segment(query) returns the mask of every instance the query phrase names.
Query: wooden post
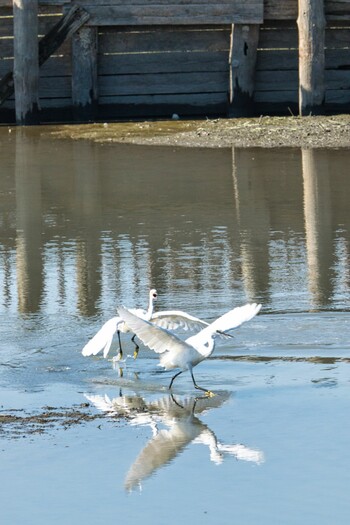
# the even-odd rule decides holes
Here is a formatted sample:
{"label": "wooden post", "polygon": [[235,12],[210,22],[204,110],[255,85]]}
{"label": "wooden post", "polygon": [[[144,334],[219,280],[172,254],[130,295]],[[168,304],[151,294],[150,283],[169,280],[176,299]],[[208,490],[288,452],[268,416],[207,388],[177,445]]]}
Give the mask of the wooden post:
{"label": "wooden post", "polygon": [[255,70],[259,35],[259,24],[233,24],[231,30],[231,38],[229,59],[230,75],[229,104],[228,114],[230,117],[251,116],[254,112],[254,101],[253,103]]}
{"label": "wooden post", "polygon": [[38,46],[38,0],[13,0],[14,32],[14,77],[16,120],[17,124],[25,125],[38,123],[38,118],[39,100],[38,95],[39,73]]}
{"label": "wooden post", "polygon": [[97,79],[97,31],[96,27],[83,27],[73,35],[72,44],[72,94],[74,113],[75,120],[85,121],[94,120],[98,100]]}
{"label": "wooden post", "polygon": [[325,25],[324,0],[298,0],[298,18],[297,22],[299,31],[299,115],[317,114],[321,114],[323,110],[325,95],[324,70],[325,70]]}
{"label": "wooden post", "polygon": [[[89,14],[84,9],[79,6],[73,5],[65,13],[60,19],[39,42],[39,67],[61,46],[64,41],[68,38],[86,22],[89,18]],[[11,71],[0,80],[0,105],[9,97],[13,94],[14,88],[13,73]]]}

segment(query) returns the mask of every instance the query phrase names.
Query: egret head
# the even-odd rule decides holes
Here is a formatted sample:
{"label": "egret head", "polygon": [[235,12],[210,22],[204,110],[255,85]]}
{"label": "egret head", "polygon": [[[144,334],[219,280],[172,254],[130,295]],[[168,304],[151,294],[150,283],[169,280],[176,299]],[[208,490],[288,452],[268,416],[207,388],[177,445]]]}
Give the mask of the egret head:
{"label": "egret head", "polygon": [[157,290],[155,289],[151,289],[150,292],[150,298],[153,300],[157,300]]}

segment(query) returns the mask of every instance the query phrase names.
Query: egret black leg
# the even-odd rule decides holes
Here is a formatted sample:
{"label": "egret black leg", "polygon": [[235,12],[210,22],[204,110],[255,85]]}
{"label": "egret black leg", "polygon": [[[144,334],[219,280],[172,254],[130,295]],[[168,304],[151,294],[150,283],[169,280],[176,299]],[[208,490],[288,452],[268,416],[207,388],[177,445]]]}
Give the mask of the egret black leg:
{"label": "egret black leg", "polygon": [[169,389],[171,389],[173,382],[174,381],[176,377],[177,377],[184,371],[181,371],[179,372],[172,377],[169,387]]}
{"label": "egret black leg", "polygon": [[209,396],[211,397],[215,395],[214,393],[198,385],[197,384],[194,377],[193,372],[194,371],[190,370],[191,375],[195,388],[205,392],[207,396]]}
{"label": "egret black leg", "polygon": [[119,345],[119,360],[122,359],[123,353],[121,343],[120,332],[121,331],[117,330],[117,333]]}
{"label": "egret black leg", "polygon": [[134,343],[135,347],[134,353],[133,355],[134,359],[136,359],[138,355],[139,351],[139,346],[136,342],[135,340],[136,334],[134,334],[131,340]]}

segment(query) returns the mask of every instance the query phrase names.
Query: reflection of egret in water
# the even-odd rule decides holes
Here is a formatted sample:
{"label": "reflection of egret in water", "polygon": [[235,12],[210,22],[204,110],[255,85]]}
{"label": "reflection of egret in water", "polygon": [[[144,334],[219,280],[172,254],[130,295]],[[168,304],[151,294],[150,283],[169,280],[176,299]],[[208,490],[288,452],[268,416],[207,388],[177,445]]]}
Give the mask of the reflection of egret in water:
{"label": "reflection of egret in water", "polygon": [[[168,464],[186,448],[190,443],[207,445],[210,452],[210,460],[219,465],[230,455],[238,460],[250,461],[258,464],[264,461],[264,457],[261,451],[252,449],[242,444],[225,444],[219,441],[213,431],[198,418],[195,414],[203,413],[211,409],[220,407],[231,395],[227,392],[223,392],[213,398],[203,397],[176,398],[172,395],[166,396],[159,399],[147,402],[141,396],[121,396],[111,399],[107,396],[91,395],[86,395],[87,399],[99,409],[113,416],[127,416],[131,425],[151,426],[153,436],[144,447],[130,468],[126,476],[124,485],[127,490],[131,491],[137,486],[141,488],[142,481],[149,477],[161,467]],[[159,428],[162,424],[165,428]]]}

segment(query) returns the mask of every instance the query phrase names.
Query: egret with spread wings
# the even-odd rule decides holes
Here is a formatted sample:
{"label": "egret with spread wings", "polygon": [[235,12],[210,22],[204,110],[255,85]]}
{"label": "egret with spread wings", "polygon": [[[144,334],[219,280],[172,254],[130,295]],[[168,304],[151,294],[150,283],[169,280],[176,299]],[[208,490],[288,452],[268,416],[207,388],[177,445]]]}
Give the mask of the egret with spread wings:
{"label": "egret with spread wings", "polygon": [[[138,317],[151,322],[163,328],[170,330],[175,330],[179,328],[186,330],[198,330],[210,324],[198,318],[184,312],[177,310],[171,310],[154,312],[154,301],[157,300],[157,290],[151,289],[149,293],[149,304],[147,310],[139,309],[134,309],[128,310]],[[82,351],[83,356],[96,355],[103,350],[103,356],[106,358],[110,350],[114,335],[117,331],[119,346],[119,351],[115,359],[117,361],[122,358],[123,352],[121,342],[120,333],[134,332],[121,317],[117,316],[107,321],[88,343],[84,347]],[[138,356],[139,347],[135,340],[136,334],[134,334],[132,340],[135,345],[134,358]]]}
{"label": "egret with spread wings", "polygon": [[148,320],[142,319],[124,307],[118,307],[118,313],[121,318],[145,345],[156,352],[160,354],[160,366],[162,366],[167,370],[179,368],[181,370],[172,377],[169,387],[170,390],[176,377],[186,370],[190,371],[194,386],[197,389],[205,391],[207,395],[214,395],[210,391],[197,385],[193,373],[193,368],[212,354],[215,344],[215,337],[236,328],[245,322],[250,320],[262,309],[260,304],[253,303],[238,307],[228,312],[209,325],[204,328],[197,334],[188,338],[184,341],[166,329],[156,326]]}

